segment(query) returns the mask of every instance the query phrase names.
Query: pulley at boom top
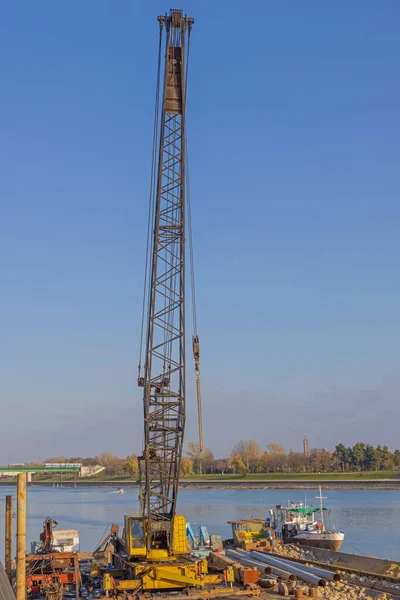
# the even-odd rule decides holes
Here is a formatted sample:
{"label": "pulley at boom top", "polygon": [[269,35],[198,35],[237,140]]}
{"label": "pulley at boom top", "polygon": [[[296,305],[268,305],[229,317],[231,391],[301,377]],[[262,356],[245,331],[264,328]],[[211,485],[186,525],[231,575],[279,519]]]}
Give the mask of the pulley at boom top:
{"label": "pulley at boom top", "polygon": [[[149,554],[155,547],[173,553],[173,521],[175,516],[186,413],[185,326],[185,222],[187,221],[190,236],[190,202],[188,186],[186,133],[186,92],[191,29],[194,21],[179,10],[171,10],[170,15],[159,16],[160,31],[153,151],[144,300],[142,322],[142,340],[144,323],[147,327],[144,358],[144,374],[142,374],[140,356],[138,384],[144,388],[144,454],[139,460],[142,513],[146,523],[146,546]],[[192,267],[192,296],[194,325],[193,346],[197,387],[200,445],[202,449],[199,343],[196,327],[194,283],[194,276]],[[162,75],[161,58],[163,42],[165,43],[165,67]],[[192,244],[190,239],[190,262],[193,266]]]}

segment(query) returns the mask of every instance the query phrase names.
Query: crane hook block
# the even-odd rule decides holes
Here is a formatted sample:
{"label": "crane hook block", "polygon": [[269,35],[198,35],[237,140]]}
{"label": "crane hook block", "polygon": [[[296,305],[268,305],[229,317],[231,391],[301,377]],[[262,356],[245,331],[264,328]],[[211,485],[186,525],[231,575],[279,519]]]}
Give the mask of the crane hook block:
{"label": "crane hook block", "polygon": [[200,354],[200,350],[199,339],[198,335],[193,335],[192,338],[193,352],[195,363],[196,370],[200,369],[199,368]]}

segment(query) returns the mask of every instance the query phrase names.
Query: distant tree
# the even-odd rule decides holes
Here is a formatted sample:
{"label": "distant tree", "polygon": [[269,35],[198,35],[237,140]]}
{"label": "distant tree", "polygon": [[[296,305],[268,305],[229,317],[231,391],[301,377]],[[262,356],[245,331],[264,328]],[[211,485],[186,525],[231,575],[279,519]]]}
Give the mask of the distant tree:
{"label": "distant tree", "polygon": [[297,472],[304,471],[306,467],[307,457],[301,452],[295,452],[290,450],[287,457],[287,467],[289,471]]}
{"label": "distant tree", "polygon": [[365,463],[365,443],[357,442],[352,449],[352,466],[355,470],[360,471],[362,470]]}
{"label": "distant tree", "polygon": [[253,440],[249,440],[248,444],[249,446],[249,450],[248,467],[250,471],[254,473],[262,471],[262,467],[261,460],[263,453],[263,449],[261,445],[258,441]]}
{"label": "distant tree", "polygon": [[98,460],[97,464],[105,467],[105,473],[107,474],[114,475],[119,473],[123,473],[123,469],[124,459],[121,459],[111,452],[104,452],[96,459]]}
{"label": "distant tree", "polygon": [[213,453],[209,448],[205,448],[203,451],[201,459],[202,471],[202,472],[209,473],[213,473],[215,468],[215,459]]}
{"label": "distant tree", "polygon": [[198,443],[194,442],[189,442],[188,445],[187,458],[188,458],[192,461],[193,465],[193,469],[195,473],[199,473],[199,471],[201,460],[201,456],[200,447]]}
{"label": "distant tree", "polygon": [[137,479],[139,472],[138,461],[136,455],[131,455],[127,457],[123,463],[122,468],[123,472],[129,477],[133,479]]}
{"label": "distant tree", "polygon": [[286,455],[286,451],[283,445],[275,443],[271,443],[267,445],[267,451],[271,454],[282,454]]}
{"label": "distant tree", "polygon": [[232,472],[231,458],[225,458],[223,459],[217,459],[214,461],[214,465],[215,473],[217,473],[224,474],[228,472]]}
{"label": "distant tree", "polygon": [[323,472],[327,472],[331,470],[332,460],[332,453],[333,452],[323,449],[319,451],[319,470]]}
{"label": "distant tree", "polygon": [[344,470],[341,462],[335,454],[333,451],[331,458],[331,470],[335,472]]}
{"label": "distant tree", "polygon": [[49,458],[45,459],[44,463],[51,464],[49,463],[55,464],[59,464],[68,462],[68,460],[65,456],[61,457]]}
{"label": "distant tree", "polygon": [[339,443],[335,448],[334,453],[334,457],[336,457],[340,463],[344,464],[345,462],[345,455],[346,449],[344,445],[345,444]]}
{"label": "distant tree", "polygon": [[349,470],[354,470],[353,457],[352,448],[347,446],[345,454],[346,460],[346,464]]}
{"label": "distant tree", "polygon": [[99,464],[98,461],[98,457],[88,457],[82,459],[82,464],[85,466],[95,466]]}
{"label": "distant tree", "polygon": [[187,458],[182,458],[180,466],[180,474],[181,476],[185,476],[192,475],[193,473],[193,462],[191,459]]}
{"label": "distant tree", "polygon": [[265,472],[281,472],[285,470],[287,466],[288,462],[288,456],[284,447],[279,444],[272,443],[267,446],[267,449],[264,453],[261,459],[262,469]]}
{"label": "distant tree", "polygon": [[380,452],[380,468],[383,470],[389,470],[393,469],[395,463],[394,459],[394,456],[390,451],[387,445],[384,445]]}
{"label": "distant tree", "polygon": [[263,452],[261,444],[255,440],[239,441],[234,447],[232,451],[232,457],[238,456],[242,459],[247,468],[253,473],[259,471],[261,468],[261,459]]}
{"label": "distant tree", "polygon": [[381,445],[377,445],[375,449],[376,450],[377,464],[377,470],[381,470],[382,469],[383,459],[383,454],[382,447]]}
{"label": "distant tree", "polygon": [[329,470],[331,459],[331,453],[330,453],[323,449],[312,448],[309,453],[308,462],[309,466],[313,472],[324,472]]}
{"label": "distant tree", "polygon": [[400,466],[400,450],[398,449],[397,448],[394,452],[393,459],[394,457],[394,464],[398,469]]}
{"label": "distant tree", "polygon": [[376,470],[378,465],[379,459],[377,452],[374,446],[368,444],[365,446],[364,457],[364,465],[363,465],[365,470]]}
{"label": "distant tree", "polygon": [[265,450],[261,458],[262,472],[268,473],[273,470],[272,469],[272,462],[271,455],[266,451]]}
{"label": "distant tree", "polygon": [[187,457],[192,461],[193,465],[193,472],[197,474],[201,472],[208,472],[213,469],[214,457],[212,451],[208,448],[204,448],[202,453],[200,452],[200,448],[198,443],[193,442],[189,442],[188,445]]}
{"label": "distant tree", "polygon": [[334,452],[334,456],[337,460],[341,466],[341,470],[352,469],[352,448],[347,448],[340,442],[335,448]]}
{"label": "distant tree", "polygon": [[235,473],[237,473],[243,476],[245,476],[248,474],[249,470],[243,460],[240,456],[235,456],[232,461],[232,465]]}

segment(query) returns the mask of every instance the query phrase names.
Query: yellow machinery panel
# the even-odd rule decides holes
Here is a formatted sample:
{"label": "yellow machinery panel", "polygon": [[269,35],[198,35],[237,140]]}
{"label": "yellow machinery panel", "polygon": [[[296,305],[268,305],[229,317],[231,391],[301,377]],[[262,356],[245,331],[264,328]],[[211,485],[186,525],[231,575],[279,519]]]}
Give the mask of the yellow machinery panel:
{"label": "yellow machinery panel", "polygon": [[185,588],[191,586],[198,586],[203,587],[205,583],[204,578],[200,578],[198,573],[197,564],[164,564],[150,568],[148,564],[135,566],[135,577],[141,578],[143,589],[148,590],[174,589]]}
{"label": "yellow machinery panel", "polygon": [[174,519],[173,528],[173,554],[188,554],[188,543],[186,529],[186,518],[182,515],[175,515]]}
{"label": "yellow machinery panel", "polygon": [[158,562],[163,561],[172,561],[176,560],[176,556],[171,556],[168,552],[168,550],[162,549],[152,549],[151,551],[146,553],[146,559],[149,561],[156,561]]}
{"label": "yellow machinery panel", "polygon": [[141,584],[141,580],[115,580],[109,573],[105,573],[103,577],[103,588],[106,593],[111,591],[120,590],[128,590],[132,591],[137,589]]}
{"label": "yellow machinery panel", "polygon": [[230,582],[228,583],[233,583],[235,579],[234,574],[234,570],[232,566],[228,566],[225,570],[224,573],[224,577],[225,581]]}

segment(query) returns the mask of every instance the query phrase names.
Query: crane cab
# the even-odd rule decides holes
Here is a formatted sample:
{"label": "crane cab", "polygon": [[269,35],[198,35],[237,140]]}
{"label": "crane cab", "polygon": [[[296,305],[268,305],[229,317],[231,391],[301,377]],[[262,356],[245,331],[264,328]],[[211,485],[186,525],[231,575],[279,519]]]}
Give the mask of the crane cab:
{"label": "crane cab", "polygon": [[146,557],[145,521],[144,517],[139,515],[124,515],[124,523],[123,538],[125,547],[129,557],[138,559]]}
{"label": "crane cab", "polygon": [[[124,520],[123,541],[128,555],[130,559],[137,560],[145,559],[150,560],[175,560],[177,555],[184,555],[188,553],[188,542],[186,534],[186,520],[184,516],[180,515],[175,515],[173,522],[172,548],[169,548],[163,536],[154,536],[151,549],[148,552],[147,543],[148,528],[147,519],[141,515],[125,515]],[[155,530],[153,523],[153,531]]]}

